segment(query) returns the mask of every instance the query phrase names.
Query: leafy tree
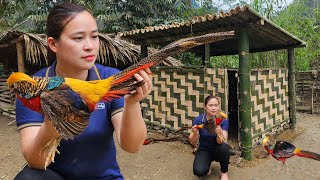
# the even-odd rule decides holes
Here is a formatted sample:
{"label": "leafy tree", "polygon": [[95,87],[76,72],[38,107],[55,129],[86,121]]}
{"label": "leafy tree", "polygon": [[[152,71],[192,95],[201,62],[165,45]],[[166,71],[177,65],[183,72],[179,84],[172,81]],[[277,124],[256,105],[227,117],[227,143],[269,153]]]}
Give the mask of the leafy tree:
{"label": "leafy tree", "polygon": [[185,10],[185,8],[189,7],[186,0],[134,0],[128,1],[116,0],[105,4],[99,4],[103,2],[96,1],[93,5],[92,8],[98,20],[98,22],[101,27],[102,31],[109,32],[114,32],[125,31],[139,28],[143,28],[147,26],[152,26],[160,24],[168,24],[174,21],[182,21],[179,17],[181,11]]}
{"label": "leafy tree", "polygon": [[[133,0],[129,1],[121,0],[0,0],[0,39],[3,32],[11,29],[37,33],[45,33],[45,22],[49,11],[56,3],[65,2],[77,2],[91,9],[98,22],[99,29],[103,32],[116,32],[129,30],[162,24],[169,24],[173,22],[189,20],[194,16],[203,15],[207,13],[219,12],[221,10],[227,11],[232,8],[238,5],[248,5],[280,26],[303,40],[308,44],[307,48],[300,48],[295,51],[297,66],[297,70],[305,70],[314,69],[320,65],[320,51],[319,45],[320,40],[319,25],[320,23],[319,0],[296,0],[290,5],[285,4],[285,0],[226,0],[222,1],[204,0]],[[287,52],[283,50],[276,51],[250,54],[250,63],[252,68],[267,67],[287,67]],[[229,67],[233,68],[238,66],[238,56],[212,57],[209,62],[211,66],[218,67]],[[187,65],[201,65],[202,60],[189,53],[176,56],[183,59]]]}
{"label": "leafy tree", "polygon": [[320,30],[319,26],[320,22],[319,18],[320,18],[319,10],[318,5],[319,7],[319,2],[307,0],[297,0],[289,6],[276,17],[273,20],[279,25],[290,32],[306,42],[308,47],[304,48],[299,48],[295,50],[296,62],[297,70],[306,70],[315,69],[319,64],[320,44],[319,46],[320,36]]}

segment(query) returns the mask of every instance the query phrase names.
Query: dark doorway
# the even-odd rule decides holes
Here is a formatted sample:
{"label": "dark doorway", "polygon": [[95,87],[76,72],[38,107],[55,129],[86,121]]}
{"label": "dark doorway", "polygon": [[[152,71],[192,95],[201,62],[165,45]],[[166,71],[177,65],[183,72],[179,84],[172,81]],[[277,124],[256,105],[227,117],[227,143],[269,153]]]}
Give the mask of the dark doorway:
{"label": "dark doorway", "polygon": [[238,132],[239,126],[238,127],[239,112],[238,91],[238,81],[237,70],[228,70],[228,107],[229,127],[229,133],[228,131],[229,137],[229,141],[237,142],[239,137],[238,135],[239,130]]}

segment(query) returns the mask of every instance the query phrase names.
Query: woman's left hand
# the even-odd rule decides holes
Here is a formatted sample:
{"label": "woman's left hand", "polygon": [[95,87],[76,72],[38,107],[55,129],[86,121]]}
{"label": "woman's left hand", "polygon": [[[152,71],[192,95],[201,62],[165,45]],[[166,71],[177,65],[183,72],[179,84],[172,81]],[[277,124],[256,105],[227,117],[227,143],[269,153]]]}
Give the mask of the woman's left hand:
{"label": "woman's left hand", "polygon": [[143,86],[136,88],[136,90],[130,95],[126,95],[125,98],[125,102],[128,103],[136,103],[141,101],[147,97],[150,93],[152,89],[152,81],[151,70],[148,68],[144,70],[140,70],[139,73],[135,74],[134,76],[138,82],[142,81],[143,79],[145,82]]}

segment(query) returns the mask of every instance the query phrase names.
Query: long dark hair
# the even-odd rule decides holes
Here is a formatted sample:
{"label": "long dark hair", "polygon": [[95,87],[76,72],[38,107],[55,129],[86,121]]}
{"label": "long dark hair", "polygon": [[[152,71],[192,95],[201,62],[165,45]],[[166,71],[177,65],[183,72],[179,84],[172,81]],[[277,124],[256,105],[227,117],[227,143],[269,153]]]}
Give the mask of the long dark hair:
{"label": "long dark hair", "polygon": [[[51,37],[55,39],[55,40],[59,40],[61,34],[65,26],[69,22],[78,14],[84,11],[90,12],[88,9],[81,5],[73,3],[63,3],[56,5],[50,12],[47,19],[46,27],[46,31],[47,37]],[[48,64],[50,65],[54,62],[56,58],[56,54],[48,47],[47,52],[48,60]]]}

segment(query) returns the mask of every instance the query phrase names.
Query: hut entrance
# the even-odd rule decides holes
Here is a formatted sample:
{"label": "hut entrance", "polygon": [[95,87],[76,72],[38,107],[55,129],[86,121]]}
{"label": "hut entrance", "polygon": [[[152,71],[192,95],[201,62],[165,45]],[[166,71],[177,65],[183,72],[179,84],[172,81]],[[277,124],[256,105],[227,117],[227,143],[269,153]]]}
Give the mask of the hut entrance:
{"label": "hut entrance", "polygon": [[228,70],[228,107],[229,127],[229,135],[228,139],[231,141],[238,141],[238,133],[239,128],[238,124],[239,114],[239,104],[238,99],[239,101],[238,92],[238,82],[237,71],[235,70]]}

